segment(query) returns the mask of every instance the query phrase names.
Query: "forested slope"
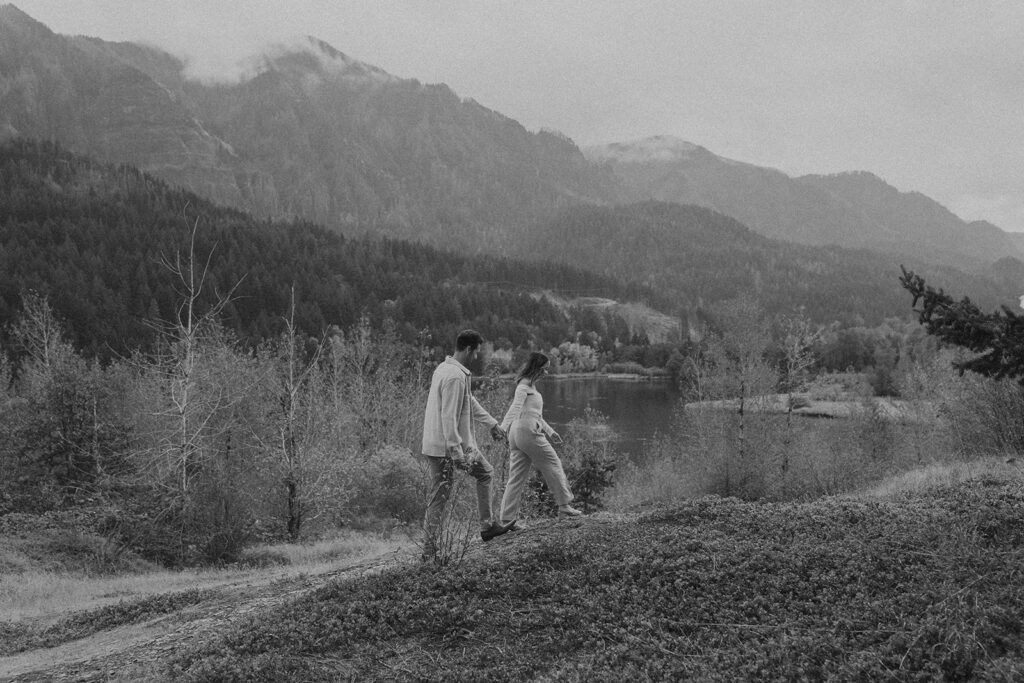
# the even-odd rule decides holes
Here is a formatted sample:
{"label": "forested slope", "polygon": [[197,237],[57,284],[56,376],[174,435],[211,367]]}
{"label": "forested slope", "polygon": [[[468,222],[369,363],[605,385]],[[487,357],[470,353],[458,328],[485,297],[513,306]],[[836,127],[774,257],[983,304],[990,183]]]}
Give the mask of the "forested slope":
{"label": "forested slope", "polygon": [[[914,260],[895,254],[833,246],[808,246],[770,239],[758,234],[732,218],[702,207],[650,201],[619,207],[573,207],[534,227],[522,244],[541,245],[547,258],[571,264],[587,264],[587,268],[607,277],[634,281],[669,296],[680,310],[714,310],[716,302],[739,297],[755,298],[769,313],[787,313],[801,306],[814,321],[825,324],[837,321],[844,325],[876,325],[888,317],[906,317],[909,313],[906,296],[899,284],[900,264],[905,263],[934,280],[968,294],[986,308],[1017,300],[1017,284],[996,273],[973,273]],[[1010,258],[1009,270],[1015,271],[1020,262]]]}
{"label": "forested slope", "polygon": [[73,343],[88,354],[102,356],[148,346],[154,337],[150,322],[173,319],[180,298],[175,277],[165,263],[188,253],[190,231],[196,226],[195,255],[201,267],[209,257],[209,274],[204,291],[205,304],[236,287],[222,319],[225,325],[250,343],[279,334],[293,285],[297,304],[296,322],[300,331],[317,336],[331,324],[347,329],[364,314],[378,327],[387,317],[395,320],[399,336],[409,342],[428,336],[443,345],[457,328],[474,324],[490,339],[506,339],[513,345],[557,345],[577,332],[572,315],[533,294],[540,289],[627,299],[654,299],[652,292],[573,267],[513,261],[500,255],[469,257],[403,241],[366,237],[348,238],[306,222],[264,222],[234,210],[222,208],[124,165],[117,167],[72,154],[51,144],[22,140],[0,146],[0,329],[14,319],[22,292],[34,289],[49,299]]}

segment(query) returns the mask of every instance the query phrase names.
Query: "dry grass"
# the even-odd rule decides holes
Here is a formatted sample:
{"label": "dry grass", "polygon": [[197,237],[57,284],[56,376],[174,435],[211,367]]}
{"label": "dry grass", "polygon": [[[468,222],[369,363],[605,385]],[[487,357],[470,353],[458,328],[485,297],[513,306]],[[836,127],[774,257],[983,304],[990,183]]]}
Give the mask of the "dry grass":
{"label": "dry grass", "polygon": [[642,464],[627,462],[618,469],[614,476],[614,486],[606,491],[603,496],[605,509],[615,512],[629,512],[648,505],[678,501],[703,495],[702,482],[694,476],[694,466],[688,460],[685,453],[669,449],[665,443],[655,443],[650,454]]}
{"label": "dry grass", "polygon": [[372,556],[402,547],[407,542],[397,537],[386,538],[379,534],[371,534],[359,532],[344,532],[330,538],[303,544],[279,544],[254,546],[243,551],[242,556],[243,563],[257,561],[263,558],[272,558],[269,564],[286,565],[308,572],[314,571],[332,566],[336,560],[342,559],[349,560]]}
{"label": "dry grass", "polygon": [[350,562],[382,554],[409,544],[408,540],[397,538],[387,540],[376,534],[352,532],[311,544],[285,544],[260,546],[247,550],[244,556],[252,565],[217,569],[170,571],[164,570],[140,573],[95,577],[67,571],[23,571],[15,573],[0,574],[0,612],[7,621],[31,620],[40,623],[52,622],[64,614],[88,610],[155,595],[195,589],[205,589],[252,581],[266,581],[306,574],[315,574],[330,570],[340,560]]}
{"label": "dry grass", "polygon": [[936,463],[892,476],[848,497],[862,499],[891,500],[908,493],[919,493],[941,486],[954,485],[986,476],[994,476],[1002,478],[1024,480],[1024,463],[1012,457],[992,457],[964,462]]}

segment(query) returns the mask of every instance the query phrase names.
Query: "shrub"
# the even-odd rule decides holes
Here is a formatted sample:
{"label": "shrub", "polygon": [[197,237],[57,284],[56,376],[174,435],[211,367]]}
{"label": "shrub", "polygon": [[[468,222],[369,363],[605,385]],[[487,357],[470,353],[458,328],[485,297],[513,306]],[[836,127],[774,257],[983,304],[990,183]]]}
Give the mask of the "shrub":
{"label": "shrub", "polygon": [[[680,495],[716,494],[750,500],[803,500],[853,490],[876,481],[889,474],[949,457],[943,441],[945,431],[933,423],[899,422],[876,399],[862,399],[847,417],[831,418],[796,417],[753,411],[746,416],[744,427],[745,448],[741,451],[737,445],[739,415],[729,410],[692,404],[678,412],[675,425],[656,450],[657,458],[649,458],[636,466],[645,472],[632,472],[632,479],[654,480],[656,472],[681,484]],[[924,430],[931,448],[926,453],[918,446]],[[657,488],[665,492],[668,482],[657,481]],[[666,457],[675,460],[670,466],[657,461]]]}
{"label": "shrub", "polygon": [[407,448],[384,446],[357,462],[351,464],[350,497],[340,521],[347,524],[360,519],[364,525],[368,519],[389,520],[405,524],[413,523],[422,518],[424,481],[423,467]]}
{"label": "shrub", "polygon": [[941,416],[948,420],[957,452],[964,457],[983,455],[1019,454],[1024,453],[1024,387],[1014,379],[995,380],[972,374],[965,374],[961,381],[947,388],[940,401],[939,409]]}
{"label": "shrub", "polygon": [[650,444],[642,458],[627,460],[616,469],[615,484],[604,499],[610,510],[626,511],[656,503],[665,503],[703,495],[702,481],[696,476],[691,458],[672,435],[661,435]]}
{"label": "shrub", "polygon": [[616,374],[632,374],[643,375],[647,373],[647,369],[638,362],[627,361],[625,362],[616,362],[610,363],[604,366],[604,372]]}

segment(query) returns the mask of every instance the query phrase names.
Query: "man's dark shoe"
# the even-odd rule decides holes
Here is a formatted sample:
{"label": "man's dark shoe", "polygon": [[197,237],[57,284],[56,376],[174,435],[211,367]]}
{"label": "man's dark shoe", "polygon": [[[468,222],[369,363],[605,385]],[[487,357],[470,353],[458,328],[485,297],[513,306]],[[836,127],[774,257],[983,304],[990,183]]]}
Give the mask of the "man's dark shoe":
{"label": "man's dark shoe", "polygon": [[496,523],[492,523],[488,529],[481,531],[481,537],[484,542],[486,542],[509,531],[511,525],[506,526]]}
{"label": "man's dark shoe", "polygon": [[511,532],[527,530],[527,525],[521,520],[516,520],[506,525],[505,525],[507,530]]}

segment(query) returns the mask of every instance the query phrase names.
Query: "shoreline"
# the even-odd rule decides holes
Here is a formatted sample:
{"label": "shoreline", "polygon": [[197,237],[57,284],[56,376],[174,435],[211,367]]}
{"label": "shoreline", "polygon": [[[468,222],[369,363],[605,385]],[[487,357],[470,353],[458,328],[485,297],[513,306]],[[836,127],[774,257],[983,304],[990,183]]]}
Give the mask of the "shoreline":
{"label": "shoreline", "polygon": [[[648,375],[637,373],[616,373],[594,372],[583,372],[579,373],[572,373],[558,374],[552,373],[547,375],[546,379],[554,381],[582,379],[607,379],[615,381],[648,382],[656,382],[671,381],[671,375],[666,374],[662,375]],[[495,376],[499,379],[506,379],[511,380],[515,378],[515,373],[506,373]]]}

